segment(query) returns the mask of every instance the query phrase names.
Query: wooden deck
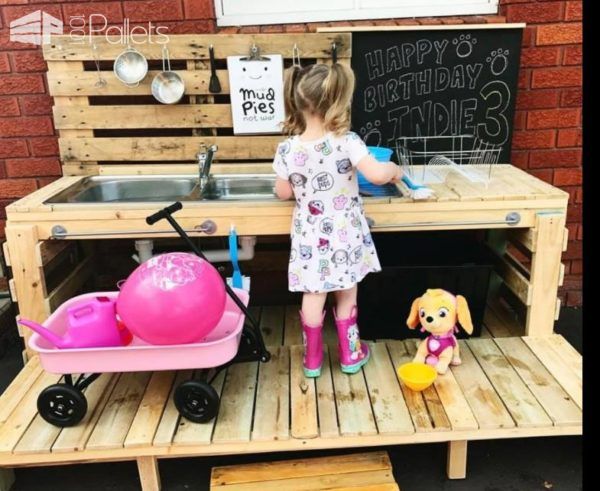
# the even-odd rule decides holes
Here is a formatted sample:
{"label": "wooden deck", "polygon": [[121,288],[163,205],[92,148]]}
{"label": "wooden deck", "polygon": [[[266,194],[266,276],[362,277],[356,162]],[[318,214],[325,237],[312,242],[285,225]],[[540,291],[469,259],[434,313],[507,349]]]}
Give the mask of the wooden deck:
{"label": "wooden deck", "polygon": [[541,338],[526,337],[482,338],[460,341],[463,363],[438,379],[432,387],[421,393],[411,392],[397,380],[395,369],[412,358],[418,340],[369,342],[374,358],[360,373],[350,377],[340,372],[332,325],[326,326],[327,357],[322,376],[316,380],[303,377],[301,337],[295,307],[264,307],[261,314],[261,325],[273,356],[271,362],[234,365],[220,375],[214,384],[222,399],[219,417],[207,424],[193,424],[179,417],[171,398],[173,387],[180,381],[193,376],[193,371],[104,374],[85,391],[90,406],[86,417],[78,426],[61,430],[48,424],[37,415],[36,398],[43,388],[59,380],[60,376],[44,372],[35,356],[0,398],[0,466],[10,467],[69,462],[139,460],[143,457],[164,458],[182,456],[374,446],[423,442],[452,442],[482,439],[581,434],[582,428],[582,357],[559,335]]}

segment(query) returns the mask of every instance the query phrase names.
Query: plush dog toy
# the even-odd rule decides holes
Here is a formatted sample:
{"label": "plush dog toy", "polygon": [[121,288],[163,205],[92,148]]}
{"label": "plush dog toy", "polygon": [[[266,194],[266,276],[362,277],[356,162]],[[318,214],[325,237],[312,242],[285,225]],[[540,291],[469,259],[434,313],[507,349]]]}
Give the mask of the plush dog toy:
{"label": "plush dog toy", "polygon": [[407,324],[411,330],[421,324],[421,331],[431,334],[420,344],[413,362],[426,363],[435,367],[439,374],[445,374],[450,364],[455,365],[461,364],[459,353],[459,347],[455,335],[458,330],[457,321],[467,333],[471,334],[473,330],[472,320],[466,299],[460,295],[456,296],[442,289],[428,289],[425,294],[413,301]]}

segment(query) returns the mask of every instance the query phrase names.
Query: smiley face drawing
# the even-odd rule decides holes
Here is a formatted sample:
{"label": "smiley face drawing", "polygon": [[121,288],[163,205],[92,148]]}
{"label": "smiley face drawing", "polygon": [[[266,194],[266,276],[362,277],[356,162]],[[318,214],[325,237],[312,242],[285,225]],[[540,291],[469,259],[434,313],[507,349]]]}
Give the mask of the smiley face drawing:
{"label": "smiley face drawing", "polygon": [[269,70],[270,62],[257,61],[253,61],[250,63],[246,63],[242,68],[242,78],[246,77],[254,81],[264,79],[270,79],[273,72]]}

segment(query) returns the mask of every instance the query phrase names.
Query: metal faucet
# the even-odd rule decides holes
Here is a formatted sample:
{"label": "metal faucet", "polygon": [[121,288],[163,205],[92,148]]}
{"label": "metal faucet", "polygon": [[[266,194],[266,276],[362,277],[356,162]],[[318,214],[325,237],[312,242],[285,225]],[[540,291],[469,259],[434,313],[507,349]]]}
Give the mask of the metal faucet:
{"label": "metal faucet", "polygon": [[197,155],[198,162],[199,168],[199,187],[200,195],[203,194],[205,189],[210,182],[211,181],[210,170],[213,158],[218,149],[217,145],[212,144],[209,148],[205,144],[201,144],[200,151]]}

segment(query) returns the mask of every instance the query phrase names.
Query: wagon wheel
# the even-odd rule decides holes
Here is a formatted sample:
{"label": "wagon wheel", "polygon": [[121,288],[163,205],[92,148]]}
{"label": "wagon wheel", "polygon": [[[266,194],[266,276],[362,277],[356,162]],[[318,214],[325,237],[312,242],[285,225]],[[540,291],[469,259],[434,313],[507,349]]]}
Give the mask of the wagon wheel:
{"label": "wagon wheel", "polygon": [[87,402],[85,397],[81,391],[71,386],[64,384],[54,384],[45,388],[39,395],[37,401],[38,412],[44,420],[58,427],[65,427],[74,426],[82,420],[87,411]]}
{"label": "wagon wheel", "polygon": [[187,419],[196,423],[204,423],[213,419],[216,415],[218,411],[220,401],[219,396],[214,388],[206,382],[198,380],[189,380],[180,384],[176,389],[174,395],[174,403],[180,414]]}

